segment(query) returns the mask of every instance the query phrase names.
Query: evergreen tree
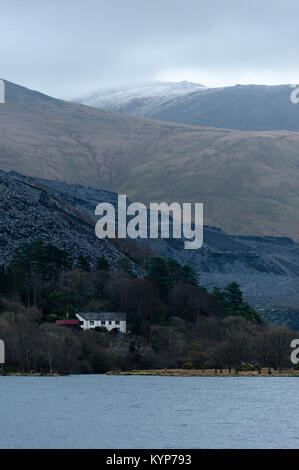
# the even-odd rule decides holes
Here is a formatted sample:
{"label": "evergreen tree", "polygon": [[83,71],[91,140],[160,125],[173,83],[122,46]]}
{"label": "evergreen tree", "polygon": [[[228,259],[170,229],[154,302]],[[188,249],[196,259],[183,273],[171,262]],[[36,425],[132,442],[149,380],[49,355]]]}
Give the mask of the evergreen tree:
{"label": "evergreen tree", "polygon": [[40,296],[40,291],[42,282],[52,280],[59,281],[60,273],[71,268],[72,262],[69,253],[39,239],[37,239],[30,243],[23,243],[19,248],[15,250],[14,256],[7,272],[7,283],[10,284],[13,278],[14,289],[21,297],[23,301],[26,301],[27,306],[34,304],[38,304]]}
{"label": "evergreen tree", "polygon": [[171,258],[167,258],[166,261],[172,279],[172,283],[175,284],[181,281],[182,279],[182,267],[180,263],[176,260]]}
{"label": "evergreen tree", "polygon": [[236,309],[236,310],[243,306],[243,295],[241,290],[239,286],[236,282],[232,282],[226,286],[224,290],[225,301],[232,306],[232,308]]}
{"label": "evergreen tree", "polygon": [[224,306],[224,311],[227,316],[242,316],[255,323],[262,324],[263,320],[259,314],[247,303],[243,301],[243,295],[239,285],[235,282],[232,282],[222,289],[215,287],[213,291],[214,295],[219,299]]}
{"label": "evergreen tree", "polygon": [[188,265],[184,265],[181,269],[181,277],[183,282],[194,286],[198,286],[198,277],[196,272],[192,267]]}
{"label": "evergreen tree", "polygon": [[124,258],[120,258],[117,262],[118,270],[121,271],[126,272],[134,276],[132,269],[132,266],[130,261],[128,258],[122,257]]}
{"label": "evergreen tree", "polygon": [[109,270],[109,264],[105,257],[103,256],[98,258],[97,257],[96,269],[97,271],[104,270]]}
{"label": "evergreen tree", "polygon": [[171,258],[167,258],[166,261],[167,264],[171,275],[173,285],[177,284],[178,282],[182,282],[188,284],[190,284],[194,286],[198,286],[198,281],[196,272],[191,266],[187,265],[182,266],[177,260]]}
{"label": "evergreen tree", "polygon": [[146,265],[147,276],[157,287],[162,296],[168,295],[167,294],[173,285],[173,282],[170,270],[166,260],[161,257],[154,257],[156,256],[150,258]]}
{"label": "evergreen tree", "polygon": [[91,271],[90,264],[87,258],[82,254],[81,253],[78,257],[77,261],[76,266],[79,270],[89,272]]}
{"label": "evergreen tree", "polygon": [[0,265],[0,293],[4,295],[9,295],[14,289],[13,276],[12,272],[10,268],[5,269],[4,265]]}

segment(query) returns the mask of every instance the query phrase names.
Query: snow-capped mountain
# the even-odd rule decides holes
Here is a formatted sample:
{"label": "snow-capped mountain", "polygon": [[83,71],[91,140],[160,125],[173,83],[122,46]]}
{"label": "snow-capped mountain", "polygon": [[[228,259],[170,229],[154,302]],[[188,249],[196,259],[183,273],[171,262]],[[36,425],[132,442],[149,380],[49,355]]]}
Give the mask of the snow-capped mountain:
{"label": "snow-capped mountain", "polygon": [[154,81],[138,86],[123,89],[98,91],[75,101],[91,106],[114,111],[136,117],[143,117],[163,121],[200,126],[253,131],[282,130],[299,131],[299,104],[295,105],[290,99],[291,93],[294,89],[289,85],[268,86],[264,85],[239,85],[215,88],[208,88],[196,83],[184,82],[175,83]]}
{"label": "snow-capped mountain", "polygon": [[183,96],[193,92],[203,92],[208,89],[203,85],[196,83],[186,81],[176,82],[165,82],[157,80],[153,80],[144,83],[129,87],[125,87],[117,89],[105,89],[94,92],[82,97],[76,98],[72,101],[86,105],[139,116],[146,116],[159,105],[165,103],[169,100],[174,98]]}

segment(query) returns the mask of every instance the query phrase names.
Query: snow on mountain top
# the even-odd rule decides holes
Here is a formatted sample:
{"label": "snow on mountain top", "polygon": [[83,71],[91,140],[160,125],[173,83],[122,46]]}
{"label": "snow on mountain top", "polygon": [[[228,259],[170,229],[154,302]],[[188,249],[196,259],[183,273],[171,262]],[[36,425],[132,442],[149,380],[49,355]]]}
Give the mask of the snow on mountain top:
{"label": "snow on mountain top", "polygon": [[105,89],[97,91],[76,99],[74,101],[91,106],[113,109],[117,110],[118,107],[126,104],[135,99],[143,100],[152,99],[159,99],[160,102],[165,101],[171,98],[197,91],[203,91],[208,89],[205,86],[200,84],[186,81],[176,82],[165,82],[157,80],[153,80],[137,85],[115,89]]}

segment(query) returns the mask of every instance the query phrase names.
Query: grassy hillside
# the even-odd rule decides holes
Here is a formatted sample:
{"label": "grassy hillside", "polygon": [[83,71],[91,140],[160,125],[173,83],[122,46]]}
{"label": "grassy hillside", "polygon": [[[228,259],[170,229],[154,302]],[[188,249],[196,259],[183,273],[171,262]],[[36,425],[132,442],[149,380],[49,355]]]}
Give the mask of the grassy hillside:
{"label": "grassy hillside", "polygon": [[6,82],[6,104],[0,105],[0,168],[40,177],[67,181],[125,193],[132,199],[149,202],[157,200],[205,202],[205,224],[221,226],[227,233],[246,234],[286,235],[299,239],[299,187],[298,183],[299,163],[299,133],[286,131],[257,132],[202,128],[135,118],[54,99]]}

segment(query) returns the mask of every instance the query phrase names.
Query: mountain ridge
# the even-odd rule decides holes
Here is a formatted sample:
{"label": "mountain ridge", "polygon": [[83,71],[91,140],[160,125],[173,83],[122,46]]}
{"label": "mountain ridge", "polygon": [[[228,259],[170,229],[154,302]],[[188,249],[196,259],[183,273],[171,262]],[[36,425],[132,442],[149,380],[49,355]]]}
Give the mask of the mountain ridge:
{"label": "mountain ridge", "polygon": [[[207,88],[203,85],[192,82],[185,81],[177,82],[166,82],[157,80],[153,80],[129,87],[125,87],[108,89],[104,89],[73,99],[74,102],[90,106],[104,109],[108,109],[112,111],[130,114],[130,109],[134,108],[134,103],[140,105],[138,115],[145,117],[150,111],[155,109],[155,106],[165,103],[172,98],[186,95],[191,92],[198,91],[203,91]],[[134,110],[132,115],[135,115]]]}
{"label": "mountain ridge", "polygon": [[152,86],[152,95],[149,86],[144,97],[141,92],[142,88],[138,89],[137,87],[126,90],[124,97],[120,90],[114,90],[114,94],[103,91],[96,92],[80,99],[73,99],[77,102],[138,117],[142,117],[197,126],[222,128],[240,130],[258,130],[262,131],[281,130],[299,131],[299,108],[292,103],[290,97],[293,90],[291,85],[239,85],[213,88],[203,87],[199,84],[199,89],[193,88],[189,92],[186,88],[185,93],[175,95],[175,87],[179,84],[173,83],[174,92],[163,95],[163,88],[161,84],[161,94],[157,100],[155,86]]}
{"label": "mountain ridge", "polygon": [[55,180],[61,180],[125,194],[132,200],[148,203],[157,201],[174,202],[204,202],[204,223],[223,228],[226,233],[242,235],[265,235],[288,236],[299,240],[299,190],[298,185],[299,153],[299,133],[288,131],[239,131],[191,126],[132,117],[55,99],[34,91],[6,82],[6,103],[0,105],[0,168],[6,171],[14,170],[24,174]]}

